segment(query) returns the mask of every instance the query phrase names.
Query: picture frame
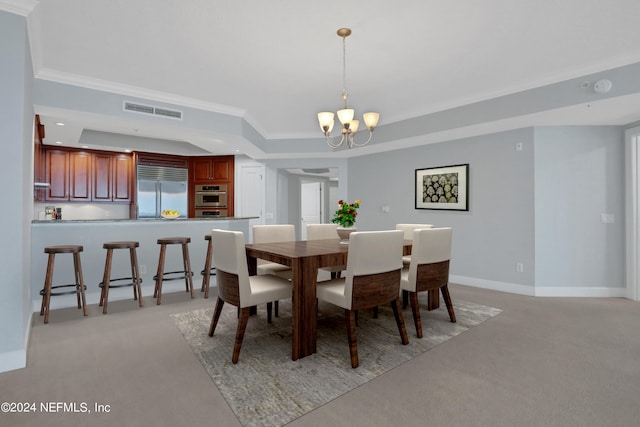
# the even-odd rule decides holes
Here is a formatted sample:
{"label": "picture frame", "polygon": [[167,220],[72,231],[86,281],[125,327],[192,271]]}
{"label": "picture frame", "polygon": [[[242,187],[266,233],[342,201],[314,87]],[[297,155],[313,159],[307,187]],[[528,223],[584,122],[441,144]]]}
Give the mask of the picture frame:
{"label": "picture frame", "polygon": [[469,211],[468,197],[469,193],[469,164],[464,164],[418,169],[415,170],[415,209],[449,210],[464,211]]}

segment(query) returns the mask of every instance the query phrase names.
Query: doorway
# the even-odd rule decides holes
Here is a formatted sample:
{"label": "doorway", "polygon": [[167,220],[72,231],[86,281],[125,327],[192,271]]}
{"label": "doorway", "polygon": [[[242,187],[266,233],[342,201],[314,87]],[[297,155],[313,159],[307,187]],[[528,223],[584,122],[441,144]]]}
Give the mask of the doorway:
{"label": "doorway", "polygon": [[300,226],[301,236],[302,240],[307,240],[306,229],[307,224],[318,224],[324,222],[324,199],[325,187],[323,181],[312,180],[304,178],[301,181],[301,202],[300,213],[301,211]]}
{"label": "doorway", "polygon": [[247,164],[239,166],[240,172],[240,178],[237,183],[237,187],[238,200],[236,204],[236,209],[235,216],[242,217],[253,217],[249,222],[249,230],[253,225],[264,224],[265,196],[265,185],[264,183],[265,169],[264,165]]}

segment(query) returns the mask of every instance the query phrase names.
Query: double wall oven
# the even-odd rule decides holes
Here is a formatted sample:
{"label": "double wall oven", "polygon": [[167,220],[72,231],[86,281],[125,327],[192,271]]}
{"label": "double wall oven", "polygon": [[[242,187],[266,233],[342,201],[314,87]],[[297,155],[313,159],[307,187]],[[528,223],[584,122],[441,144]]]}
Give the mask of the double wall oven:
{"label": "double wall oven", "polygon": [[227,184],[201,184],[195,186],[195,217],[202,218],[228,217]]}

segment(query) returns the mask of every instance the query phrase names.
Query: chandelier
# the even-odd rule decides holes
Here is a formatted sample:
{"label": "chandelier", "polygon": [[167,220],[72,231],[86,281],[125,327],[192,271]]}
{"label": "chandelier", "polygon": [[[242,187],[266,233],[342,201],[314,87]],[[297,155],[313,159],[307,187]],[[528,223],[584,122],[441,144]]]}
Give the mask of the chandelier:
{"label": "chandelier", "polygon": [[338,118],[342,126],[340,139],[332,140],[331,134],[334,124],[334,112],[322,112],[318,113],[318,119],[320,127],[326,138],[327,144],[332,148],[338,148],[344,144],[349,148],[356,146],[363,146],[367,144],[371,141],[374,128],[376,127],[379,120],[379,113],[375,112],[368,112],[363,114],[363,119],[369,131],[369,137],[365,142],[359,143],[355,141],[354,136],[359,126],[359,120],[354,119],[355,110],[351,108],[347,108],[347,101],[348,95],[346,87],[346,39],[351,33],[350,28],[341,28],[337,30],[337,35],[342,37],[343,45],[343,87],[342,91],[343,109],[337,111]]}

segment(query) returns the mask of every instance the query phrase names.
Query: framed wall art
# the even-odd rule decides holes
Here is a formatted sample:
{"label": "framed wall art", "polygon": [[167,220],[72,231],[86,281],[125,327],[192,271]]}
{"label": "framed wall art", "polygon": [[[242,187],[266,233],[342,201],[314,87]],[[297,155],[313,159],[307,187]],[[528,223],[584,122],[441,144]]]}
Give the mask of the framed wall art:
{"label": "framed wall art", "polygon": [[468,176],[469,164],[447,166],[421,169],[415,169],[415,209],[453,210],[468,211]]}

